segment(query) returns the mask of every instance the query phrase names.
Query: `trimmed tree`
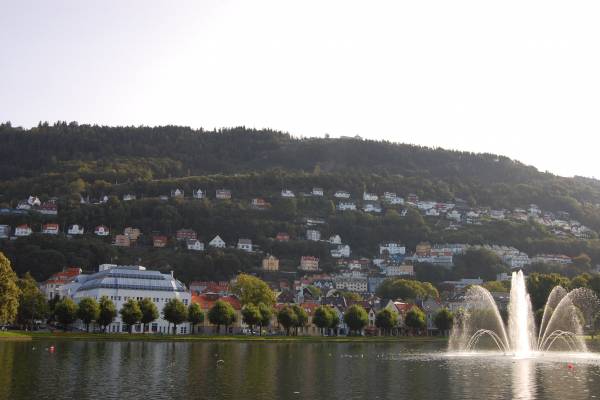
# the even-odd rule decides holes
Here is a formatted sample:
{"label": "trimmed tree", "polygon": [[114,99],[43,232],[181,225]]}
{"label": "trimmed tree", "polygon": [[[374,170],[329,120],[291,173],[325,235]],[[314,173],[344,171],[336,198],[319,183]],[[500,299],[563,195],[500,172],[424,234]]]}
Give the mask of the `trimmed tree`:
{"label": "trimmed tree", "polygon": [[128,329],[130,334],[132,333],[132,329],[134,325],[140,323],[142,316],[142,312],[139,305],[137,301],[133,299],[128,299],[123,305],[120,311],[121,318],[124,323],[128,325]]}
{"label": "trimmed tree", "polygon": [[71,324],[76,321],[77,317],[78,307],[74,301],[67,297],[65,297],[56,304],[54,313],[56,320],[66,328]]}
{"label": "trimmed tree", "polygon": [[448,334],[446,333],[452,328],[454,316],[452,312],[450,312],[447,308],[443,308],[437,312],[434,318],[434,324],[440,331],[444,336]]}
{"label": "trimmed tree", "polygon": [[105,333],[107,326],[111,324],[117,316],[117,312],[115,304],[106,296],[101,296],[99,303],[99,316],[97,319],[97,323],[102,327]]}
{"label": "trimmed tree", "polygon": [[139,306],[142,313],[142,317],[140,321],[143,325],[143,332],[147,332],[149,330],[147,325],[159,318],[159,312],[157,307],[154,303],[150,298],[144,298],[139,302]]}
{"label": "trimmed tree", "polygon": [[249,325],[251,333],[253,333],[253,327],[259,324],[261,320],[261,315],[259,307],[253,304],[247,304],[241,310],[243,322]]}
{"label": "trimmed tree", "polygon": [[389,334],[391,330],[397,325],[397,315],[388,309],[384,308],[376,314],[375,325],[386,334]]}
{"label": "trimmed tree", "polygon": [[422,329],[426,328],[426,316],[424,312],[418,307],[415,306],[410,309],[406,315],[405,320],[405,325],[418,333]]}
{"label": "trimmed tree", "polygon": [[277,320],[280,325],[283,326],[286,331],[286,335],[289,336],[291,327],[295,326],[297,318],[296,314],[291,307],[286,305],[277,313]]}
{"label": "trimmed tree", "polygon": [[85,297],[79,300],[77,313],[77,317],[84,323],[86,327],[86,331],[89,332],[90,323],[98,319],[100,312],[100,308],[98,302],[94,299],[90,297]]}
{"label": "trimmed tree", "polygon": [[332,318],[332,313],[329,307],[325,306],[320,306],[315,309],[312,321],[315,326],[320,329],[322,336],[325,329],[330,327]]}
{"label": "trimmed tree", "polygon": [[338,327],[340,323],[340,319],[337,312],[333,309],[331,309],[331,318],[329,328],[333,330],[334,335],[338,336],[337,335],[338,331]]}
{"label": "trimmed tree", "polygon": [[49,307],[45,297],[38,287],[36,282],[28,271],[23,278],[18,281],[18,286],[21,292],[19,298],[19,304],[17,318],[17,322],[22,326],[33,327],[35,320],[43,320],[47,318]]}
{"label": "trimmed tree", "polygon": [[187,309],[183,302],[179,299],[173,298],[168,301],[165,305],[163,309],[163,318],[174,325],[174,334],[177,335],[177,325],[178,325],[186,321],[188,316],[187,313]]}
{"label": "trimmed tree", "polygon": [[259,333],[260,336],[262,333],[262,329],[269,326],[271,322],[271,320],[273,313],[271,306],[269,306],[264,303],[259,303],[258,307],[260,311],[261,317],[259,324],[260,328]]}
{"label": "trimmed tree", "polygon": [[191,326],[191,332],[193,335],[196,325],[200,324],[204,322],[204,314],[201,309],[200,305],[196,303],[191,303],[188,307],[188,322],[190,322]]}
{"label": "trimmed tree", "polygon": [[267,305],[273,306],[276,300],[274,292],[270,288],[264,281],[256,277],[246,274],[239,274],[236,279],[235,283],[232,287],[232,291],[240,300],[243,305],[253,304],[256,305],[263,303]]}
{"label": "trimmed tree", "polygon": [[295,332],[296,336],[298,333],[298,329],[303,327],[307,325],[309,317],[306,311],[298,305],[296,304],[295,303],[292,307],[293,310],[296,315],[295,324],[294,323]]}
{"label": "trimmed tree", "polygon": [[362,306],[356,304],[349,307],[346,311],[344,315],[344,321],[348,326],[351,332],[353,331],[354,333],[359,335],[361,331],[368,323],[368,315],[366,311]]}
{"label": "trimmed tree", "polygon": [[208,317],[211,324],[215,325],[217,334],[220,333],[220,326],[224,325],[227,327],[232,324],[235,320],[235,311],[232,306],[228,303],[221,300],[217,300],[211,308],[208,313]]}
{"label": "trimmed tree", "polygon": [[10,262],[1,251],[0,254],[0,324],[9,324],[13,322],[17,316],[19,304],[19,299],[20,291],[17,285],[17,277],[11,266]]}

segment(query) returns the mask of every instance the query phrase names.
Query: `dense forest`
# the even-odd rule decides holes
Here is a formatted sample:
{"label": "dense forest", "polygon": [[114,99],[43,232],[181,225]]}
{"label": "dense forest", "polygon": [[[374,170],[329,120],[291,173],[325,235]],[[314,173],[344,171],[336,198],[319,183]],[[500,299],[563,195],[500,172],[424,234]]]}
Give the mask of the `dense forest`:
{"label": "dense forest", "polygon": [[[46,221],[57,221],[63,232],[68,224],[79,223],[89,228],[99,224],[108,225],[114,233],[128,226],[138,227],[146,234],[141,243],[149,243],[152,232],[171,235],[179,228],[193,228],[206,242],[219,233],[228,244],[233,244],[241,237],[250,237],[258,248],[281,257],[284,269],[292,271],[303,253],[320,256],[326,269],[334,267],[326,244],[303,242],[307,216],[323,219],[322,236],[340,234],[356,256],[372,256],[381,240],[399,240],[411,248],[421,241],[512,245],[530,254],[554,252],[575,256],[586,252],[596,264],[600,261],[600,243],[596,240],[559,239],[551,235],[547,229],[530,221],[519,223],[506,221],[490,224],[467,226],[459,230],[447,230],[447,224],[424,217],[414,209],[400,217],[401,207],[389,207],[379,216],[357,212],[338,213],[331,195],[335,190],[347,190],[357,199],[365,191],[377,193],[392,191],[402,196],[413,192],[423,199],[450,201],[461,199],[471,206],[512,209],[534,203],[545,210],[565,212],[596,231],[600,230],[600,182],[586,178],[565,178],[546,173],[503,156],[462,152],[355,138],[296,138],[286,133],[240,127],[215,131],[194,130],[186,127],[108,127],[59,122],[55,124],[41,123],[33,129],[24,129],[5,123],[0,126],[0,207],[14,208],[19,201],[33,194],[43,200],[56,197],[60,212],[57,217],[38,215],[0,215],[0,224],[29,223],[36,231]],[[0,249],[10,256],[19,274],[29,270],[40,280],[64,265],[81,265],[92,269],[97,263],[113,260],[154,263],[164,269],[175,268],[187,279],[225,278],[238,270],[249,270],[258,264],[260,258],[238,253],[218,252],[191,255],[174,245],[167,250],[137,248],[124,250],[110,246],[110,241],[87,237],[81,239],[45,238],[38,236],[0,243]],[[278,195],[283,188],[308,192],[315,186],[322,187],[328,195],[323,198],[301,197],[283,199]],[[249,201],[255,197],[266,198],[272,206],[265,210],[251,209]],[[233,194],[232,201],[214,201],[214,190],[228,188]],[[158,199],[176,188],[184,189],[187,199]],[[199,188],[208,191],[209,199],[189,201],[192,191]],[[277,232],[288,232],[293,240],[287,244],[272,241]],[[102,205],[81,204],[81,199],[96,199],[108,195],[109,201]],[[121,200],[125,193],[134,193],[139,200],[127,202]]]}

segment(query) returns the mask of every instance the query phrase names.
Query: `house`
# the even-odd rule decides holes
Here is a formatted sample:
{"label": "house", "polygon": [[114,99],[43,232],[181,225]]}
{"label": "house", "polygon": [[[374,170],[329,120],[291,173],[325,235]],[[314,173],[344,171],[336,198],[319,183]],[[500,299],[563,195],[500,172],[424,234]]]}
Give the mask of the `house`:
{"label": "house", "polygon": [[126,227],[123,234],[128,237],[130,241],[137,241],[141,235],[141,232],[139,228],[127,227]]}
{"label": "house", "polygon": [[388,202],[392,200],[393,199],[397,198],[397,194],[394,192],[384,192],[383,199],[383,200]]}
{"label": "house", "polygon": [[20,201],[17,206],[17,209],[20,210],[30,210],[32,207],[28,202],[24,200],[25,201]]}
{"label": "house", "polygon": [[209,242],[209,246],[215,248],[224,248],[226,247],[226,243],[221,239],[219,235],[217,235]]}
{"label": "house", "polygon": [[354,202],[340,202],[339,204],[338,202],[337,209],[340,211],[349,211],[347,210],[355,211],[357,208]]}
{"label": "house", "polygon": [[324,196],[324,192],[323,188],[317,187],[313,187],[311,193],[313,196],[322,197]]}
{"label": "house", "polygon": [[32,234],[32,229],[26,224],[16,226],[14,234],[17,237],[23,237],[28,236]]}
{"label": "house", "polygon": [[110,232],[109,228],[103,225],[99,225],[94,229],[94,233],[95,235],[104,237],[109,235],[110,233]]}
{"label": "house", "polygon": [[412,193],[410,193],[407,197],[407,202],[411,204],[416,204],[419,202],[419,198],[416,194]]}
{"label": "house", "polygon": [[400,197],[393,197],[395,198],[388,199],[387,202],[391,205],[404,205],[405,201],[404,202],[404,198]]}
{"label": "house", "polygon": [[288,233],[284,232],[278,232],[275,238],[278,241],[289,241],[290,239],[290,237]]}
{"label": "house", "polygon": [[52,202],[45,202],[39,207],[38,212],[45,215],[57,215],[58,213],[58,208],[56,204]]}
{"label": "house", "polygon": [[294,195],[293,191],[287,189],[283,189],[281,192],[281,197],[287,198],[291,198],[295,197],[295,193]]}
{"label": "house", "polygon": [[311,229],[308,229],[306,232],[306,239],[312,241],[320,241],[321,237],[321,235],[320,231]]}
{"label": "house", "polygon": [[252,242],[250,239],[244,238],[240,238],[238,241],[237,245],[237,249],[240,250],[248,252],[252,252]]}
{"label": "house", "polygon": [[260,210],[269,208],[271,206],[269,202],[262,198],[252,198],[250,206],[251,208]]}
{"label": "house", "polygon": [[366,293],[368,289],[368,278],[361,274],[346,274],[342,275],[338,275],[334,277],[334,285],[337,290],[342,290],[354,292],[359,293]]}
{"label": "house", "polygon": [[124,234],[119,234],[115,236],[115,237],[113,245],[119,247],[130,247],[131,243],[130,237]]}
{"label": "house", "polygon": [[190,292],[197,295],[205,293],[215,293],[224,296],[229,295],[231,290],[230,285],[228,281],[217,281],[219,282],[211,281],[192,281],[189,286]]}
{"label": "house", "polygon": [[491,210],[489,214],[490,218],[498,220],[502,220],[505,219],[505,211],[503,210]]}
{"label": "house", "polygon": [[123,201],[129,201],[136,200],[136,195],[134,194],[124,194],[123,197]]}
{"label": "house", "polygon": [[0,225],[0,239],[5,238],[9,238],[11,233],[11,227],[8,225]]}
{"label": "house", "polygon": [[263,258],[262,263],[262,269],[266,271],[278,271],[279,269],[279,259],[272,255],[268,255],[267,257]]}
{"label": "house", "polygon": [[74,225],[70,225],[67,231],[67,234],[70,235],[82,235],[84,232],[84,227],[77,224],[72,224]]}
{"label": "house", "polygon": [[204,251],[205,249],[204,243],[196,239],[189,239],[186,241],[186,245],[188,250],[199,251]]}
{"label": "house", "polygon": [[398,265],[388,265],[382,268],[382,273],[388,277],[403,276],[414,276],[415,274],[413,265],[409,264],[402,264]]}
{"label": "house", "polygon": [[59,225],[56,223],[47,223],[42,226],[42,233],[44,234],[57,235],[59,232]]}
{"label": "house", "polygon": [[416,245],[415,254],[416,256],[423,257],[429,257],[431,253],[431,244],[428,242],[421,242]]}
{"label": "house", "polygon": [[386,242],[388,243],[383,243],[379,245],[379,254],[383,256],[389,256],[399,254],[403,255],[407,252],[405,246],[401,245],[400,243],[394,242]]}
{"label": "house", "polygon": [[446,218],[453,221],[460,222],[461,220],[461,213],[456,210],[452,210],[446,214]]}
{"label": "house", "polygon": [[165,236],[161,235],[155,235],[157,236],[153,236],[152,241],[153,239],[153,247],[158,248],[162,248],[166,247],[168,240],[169,239]]}
{"label": "house", "polygon": [[428,216],[439,217],[440,213],[436,208],[432,208],[427,210],[426,209],[425,215]]}
{"label": "house", "polygon": [[183,198],[184,196],[184,190],[179,188],[177,188],[171,190],[170,195],[173,198]]}
{"label": "house", "polygon": [[303,271],[318,271],[319,269],[319,258],[311,256],[302,256],[301,259],[299,269]]}
{"label": "house", "polygon": [[382,209],[381,208],[378,204],[370,203],[368,203],[363,206],[363,210],[364,212],[368,212],[381,213]]}
{"label": "house", "polygon": [[42,204],[39,198],[35,196],[29,196],[27,200],[27,204],[28,204],[32,207],[38,207]]}
{"label": "house", "polygon": [[328,241],[329,243],[334,244],[342,244],[342,240],[340,236],[336,234],[331,236],[330,237]]}
{"label": "house", "polygon": [[179,241],[183,241],[192,240],[197,238],[197,234],[194,230],[190,229],[180,229],[176,231],[176,239]]}
{"label": "house", "polygon": [[529,216],[534,217],[535,217],[539,216],[542,212],[540,208],[535,204],[530,204],[528,211]]}
{"label": "house", "polygon": [[217,190],[216,191],[216,199],[222,200],[226,200],[231,199],[232,195],[231,191],[226,189],[219,189]]}
{"label": "house", "polygon": [[197,189],[192,191],[193,197],[195,199],[202,199],[206,197],[206,192],[201,189]]}
{"label": "house", "polygon": [[331,250],[330,252],[332,257],[337,258],[345,258],[350,257],[351,252],[350,247],[349,245],[343,245],[339,244],[336,248]]}
{"label": "house", "polygon": [[377,195],[373,193],[363,192],[363,200],[366,201],[378,201],[378,195]]}
{"label": "house", "polygon": [[538,263],[551,264],[555,264],[566,265],[572,263],[572,259],[566,255],[558,254],[540,254],[531,258],[530,260],[532,264]]}
{"label": "house", "polygon": [[62,270],[64,271],[52,274],[49,279],[44,282],[40,284],[40,290],[44,295],[47,300],[52,300],[55,296],[62,297],[62,292],[61,290],[63,286],[69,283],[74,279],[81,274],[82,270],[76,267],[73,267]]}
{"label": "house", "polygon": [[345,199],[349,199],[350,198],[350,194],[349,192],[340,190],[335,192],[334,195],[335,198]]}
{"label": "house", "polygon": [[[192,295],[191,302],[199,305],[204,315],[207,315],[210,310],[213,306],[215,302],[219,300],[228,303],[234,308],[235,320],[232,325],[226,327],[222,326],[220,327],[221,333],[227,328],[226,334],[241,334],[244,326],[243,320],[241,312],[242,306],[238,298],[232,295],[223,296],[216,293],[205,293],[197,295]],[[208,318],[204,318],[203,322],[196,327],[197,331],[196,333],[214,333],[217,327],[211,324]]]}

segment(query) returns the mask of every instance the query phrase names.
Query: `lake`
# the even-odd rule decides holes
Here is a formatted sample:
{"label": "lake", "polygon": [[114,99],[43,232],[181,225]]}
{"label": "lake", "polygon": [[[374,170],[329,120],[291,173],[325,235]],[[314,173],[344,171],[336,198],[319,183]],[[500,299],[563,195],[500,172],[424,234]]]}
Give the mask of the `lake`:
{"label": "lake", "polygon": [[517,360],[507,356],[469,356],[447,355],[443,342],[324,343],[179,342],[48,341],[36,340],[28,342],[0,342],[0,399],[251,399],[476,399],[589,399],[600,395],[600,358],[546,355],[535,359]]}

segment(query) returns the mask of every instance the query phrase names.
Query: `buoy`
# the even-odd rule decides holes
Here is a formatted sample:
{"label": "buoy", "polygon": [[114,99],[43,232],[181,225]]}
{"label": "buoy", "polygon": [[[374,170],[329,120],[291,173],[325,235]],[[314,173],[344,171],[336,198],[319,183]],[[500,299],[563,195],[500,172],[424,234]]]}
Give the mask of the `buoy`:
{"label": "buoy", "polygon": [[569,362],[567,366],[568,368],[569,369],[574,369],[574,365],[570,363]]}
{"label": "buoy", "polygon": [[50,346],[49,349],[49,350],[52,354],[55,350],[55,347],[54,346]]}

